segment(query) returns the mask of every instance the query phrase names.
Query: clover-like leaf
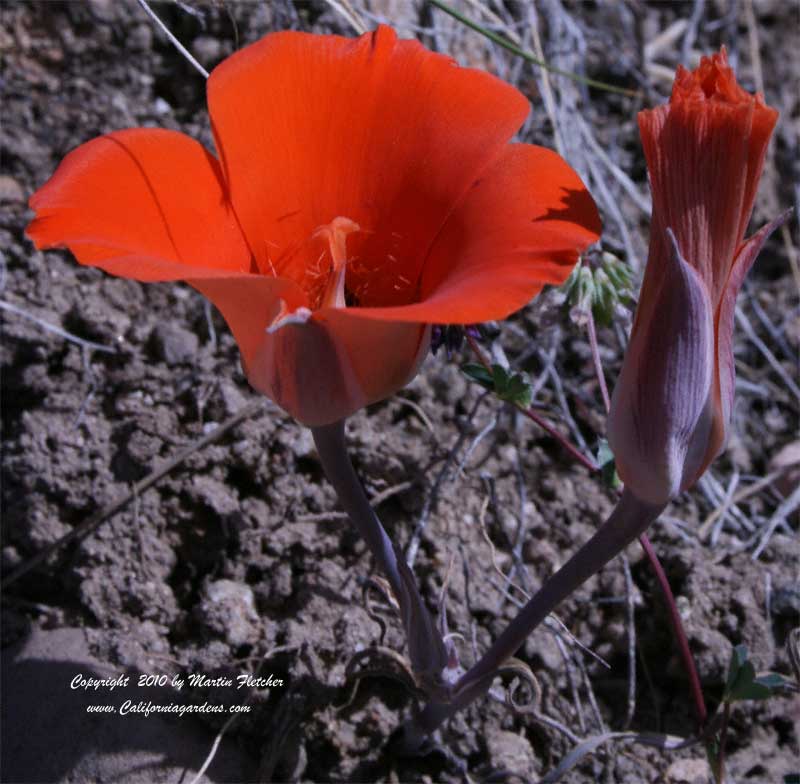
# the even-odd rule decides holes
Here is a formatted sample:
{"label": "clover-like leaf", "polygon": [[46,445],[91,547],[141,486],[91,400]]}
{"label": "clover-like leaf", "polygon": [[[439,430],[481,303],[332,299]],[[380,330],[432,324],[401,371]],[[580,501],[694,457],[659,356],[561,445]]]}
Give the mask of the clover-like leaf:
{"label": "clover-like leaf", "polygon": [[739,645],[734,647],[731,656],[725,690],[726,695],[731,691],[739,676],[740,669],[748,659],[748,653],[746,645]]}
{"label": "clover-like leaf", "polygon": [[493,372],[491,372],[481,364],[477,363],[466,363],[461,366],[461,371],[469,378],[489,390],[494,391],[495,385]]}
{"label": "clover-like leaf", "polygon": [[498,397],[503,400],[526,408],[530,403],[532,395],[530,386],[523,374],[511,372],[500,365],[496,364],[492,368],[495,386],[495,392]]}
{"label": "clover-like leaf", "polygon": [[749,659],[746,646],[738,645],[733,650],[723,699],[730,703],[745,700],[760,700],[767,699],[789,684],[781,675],[773,673],[757,676],[753,664]]}
{"label": "clover-like leaf", "polygon": [[474,363],[467,363],[461,366],[462,372],[485,388],[493,392],[500,399],[527,409],[532,399],[532,390],[529,382],[524,374],[510,371],[498,364],[491,365],[491,371],[482,365]]}

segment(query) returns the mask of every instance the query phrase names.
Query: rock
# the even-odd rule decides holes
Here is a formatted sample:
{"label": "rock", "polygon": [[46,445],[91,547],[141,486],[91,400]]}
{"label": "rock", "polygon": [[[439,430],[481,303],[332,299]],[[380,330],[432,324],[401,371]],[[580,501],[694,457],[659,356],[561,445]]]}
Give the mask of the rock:
{"label": "rock", "polygon": [[666,772],[666,779],[669,784],[707,784],[711,779],[711,774],[707,760],[700,758],[685,759],[677,760],[670,765]]}
{"label": "rock", "polygon": [[13,178],[7,175],[0,175],[0,202],[25,202],[25,193],[21,185]]}
{"label": "rock", "polygon": [[221,404],[221,414],[223,419],[232,416],[245,406],[247,400],[244,395],[234,383],[226,379],[221,379],[218,388],[219,403]]}
{"label": "rock", "polygon": [[171,366],[189,361],[196,355],[199,347],[199,341],[197,335],[174,323],[165,322],[155,327],[150,337],[152,347],[157,356]]}
{"label": "rock", "polygon": [[203,598],[196,614],[201,623],[211,632],[223,637],[231,646],[235,647],[254,642],[258,635],[257,625],[258,620],[253,593],[249,586],[230,580],[218,580],[206,584]]}
{"label": "rock", "polygon": [[167,115],[173,111],[171,106],[165,99],[161,97],[157,97],[154,101],[153,106],[153,110],[157,116],[162,116]]}
{"label": "rock", "polygon": [[153,34],[151,25],[142,23],[133,28],[128,35],[126,42],[129,49],[139,52],[146,52],[152,47],[153,39]]}
{"label": "rock", "polygon": [[88,0],[89,8],[96,19],[104,23],[110,23],[115,21],[117,16],[115,7],[115,0]]}
{"label": "rock", "polygon": [[[35,630],[18,648],[4,651],[2,662],[2,781],[27,782],[123,782],[135,784],[158,781],[171,784],[191,780],[203,764],[212,745],[214,733],[188,715],[173,719],[157,713],[120,715],[125,703],[182,704],[181,694],[168,687],[139,687],[137,672],[124,672],[99,661],[91,655],[84,631],[73,627],[54,630]],[[254,781],[253,763],[238,749],[236,742],[224,737],[202,783]],[[126,685],[93,689],[71,688],[75,677],[100,678],[129,677]],[[100,714],[86,712],[90,706],[105,706],[108,711]]]}
{"label": "rock", "polygon": [[[706,626],[700,626],[690,629],[689,635],[695,654],[695,661],[699,676],[702,682],[713,683],[723,681],[726,676],[732,649],[732,644],[727,637],[717,630]],[[678,658],[674,657],[668,666],[668,670],[677,677],[677,671],[681,670]]]}
{"label": "rock", "polygon": [[191,48],[194,55],[201,64],[206,65],[216,65],[218,61],[222,59],[224,53],[221,42],[215,38],[208,36],[198,36],[192,43]]}
{"label": "rock", "polygon": [[4,572],[13,569],[23,561],[17,549],[13,546],[9,545],[2,548],[2,568]]}
{"label": "rock", "polygon": [[312,435],[310,429],[306,428],[296,428],[296,432],[290,442],[290,447],[296,458],[302,458],[307,457],[315,451],[315,447]]}
{"label": "rock", "polygon": [[771,611],[774,616],[781,616],[790,619],[796,619],[800,614],[800,585],[796,584],[786,584],[788,585],[778,586],[773,590],[771,601]]}
{"label": "rock", "polygon": [[192,481],[192,497],[198,500],[212,510],[221,518],[227,518],[239,512],[239,504],[226,484],[206,475],[196,475]]}
{"label": "rock", "polygon": [[494,728],[490,729],[486,738],[490,760],[493,768],[510,771],[523,780],[533,777],[536,773],[535,756],[529,741],[524,737],[515,733]]}

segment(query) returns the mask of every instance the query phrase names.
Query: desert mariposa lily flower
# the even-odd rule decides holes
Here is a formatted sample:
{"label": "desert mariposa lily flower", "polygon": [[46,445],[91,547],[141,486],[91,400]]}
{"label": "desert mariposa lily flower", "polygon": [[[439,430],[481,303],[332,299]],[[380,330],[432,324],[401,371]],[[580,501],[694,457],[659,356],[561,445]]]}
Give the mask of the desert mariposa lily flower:
{"label": "desert mariposa lily flower", "polygon": [[788,212],[744,241],[768,142],[778,113],[765,105],[762,96],[751,96],[737,84],[723,49],[690,72],[679,66],[669,104],[639,113],[639,123],[653,191],[653,213],[649,258],[631,338],[610,411],[609,436],[625,489],[614,511],[593,536],[546,582],[470,670],[454,685],[450,701],[430,701],[422,713],[405,727],[405,742],[412,747],[448,717],[487,691],[500,667],[555,607],[649,527],[676,494],[693,483],[722,448],[733,397],[732,331],[736,296],[746,274],[767,237]]}
{"label": "desert mariposa lily flower", "polygon": [[124,130],[100,137],[71,152],[30,202],[37,215],[27,231],[38,247],[67,246],[80,262],[143,281],[185,280],[216,303],[235,335],[249,382],[306,425],[327,425],[393,393],[413,377],[427,350],[430,323],[472,323],[504,317],[526,304],[545,284],[563,282],[581,250],[598,238],[599,224],[595,205],[575,172],[555,153],[536,146],[508,143],[529,112],[528,102],[517,90],[484,72],[464,68],[382,27],[357,39],[286,32],[271,34],[227,59],[209,75],[208,100],[218,159],[182,133],[152,129]]}
{"label": "desert mariposa lily flower", "polygon": [[790,213],[785,213],[745,241],[744,236],[750,218],[768,143],[779,114],[758,95],[752,96],[738,85],[724,50],[704,59],[693,73],[679,66],[669,104],[639,113],[639,124],[654,199],[649,256],[630,342],[613,398],[608,431],[620,475],[629,489],[641,499],[655,504],[664,503],[693,484],[723,448],[731,415],[734,387],[732,340],[736,298],[744,279],[767,237]]}
{"label": "desert mariposa lily flower", "polygon": [[509,141],[529,113],[528,101],[515,89],[483,71],[465,69],[382,27],[357,39],[286,32],[271,34],[222,62],[208,78],[208,104],[218,158],[185,135],[164,130],[136,129],[110,133],[73,150],[29,203],[37,216],[27,229],[38,248],[67,246],[81,263],[142,281],[186,280],[220,309],[237,341],[249,382],[313,431],[322,463],[341,501],[387,577],[400,606],[413,668],[431,694],[447,680],[442,671],[452,660],[421,599],[411,573],[372,510],[345,452],[343,419],[365,405],[386,398],[413,377],[428,349],[431,324],[478,322],[502,318],[526,304],[545,285],[564,281],[582,250],[598,238],[599,220],[595,205],[576,173],[555,152]]}

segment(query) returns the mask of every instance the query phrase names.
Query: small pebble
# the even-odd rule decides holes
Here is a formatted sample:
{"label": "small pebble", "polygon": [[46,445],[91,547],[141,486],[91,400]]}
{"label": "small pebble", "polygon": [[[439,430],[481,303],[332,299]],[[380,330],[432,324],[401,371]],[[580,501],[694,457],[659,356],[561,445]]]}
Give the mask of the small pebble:
{"label": "small pebble", "polygon": [[151,335],[151,342],[156,355],[169,365],[174,365],[189,361],[196,356],[199,346],[199,340],[195,334],[176,324],[162,323],[155,327]]}
{"label": "small pebble", "polygon": [[5,175],[0,175],[0,202],[25,202],[25,193],[21,185],[12,177]]}
{"label": "small pebble", "polygon": [[215,65],[223,57],[222,45],[217,39],[207,36],[198,36],[192,43],[192,52],[199,62],[204,65]]}

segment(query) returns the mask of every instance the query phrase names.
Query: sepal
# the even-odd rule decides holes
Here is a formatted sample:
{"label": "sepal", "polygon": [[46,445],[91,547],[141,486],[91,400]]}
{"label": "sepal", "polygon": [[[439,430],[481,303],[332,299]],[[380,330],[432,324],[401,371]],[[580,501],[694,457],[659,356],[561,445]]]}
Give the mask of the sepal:
{"label": "sepal", "polygon": [[608,438],[614,452],[620,477],[638,498],[653,504],[662,504],[675,497],[694,477],[707,448],[713,417],[714,324],[712,306],[707,288],[695,269],[683,258],[673,232],[666,229],[670,250],[665,254],[664,275],[651,303],[645,303],[646,320],[638,318],[612,400],[608,429]]}

